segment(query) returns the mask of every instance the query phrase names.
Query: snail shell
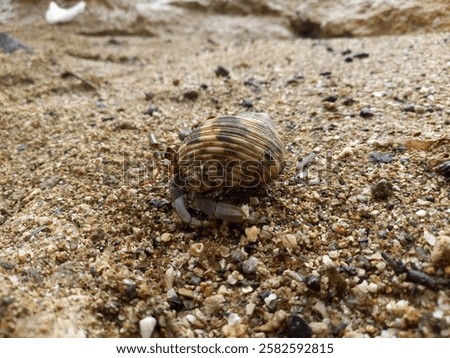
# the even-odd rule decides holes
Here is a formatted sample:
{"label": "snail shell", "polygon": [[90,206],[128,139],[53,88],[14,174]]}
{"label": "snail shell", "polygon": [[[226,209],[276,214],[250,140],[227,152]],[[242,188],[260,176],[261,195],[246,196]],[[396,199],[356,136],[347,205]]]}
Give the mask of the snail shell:
{"label": "snail shell", "polygon": [[245,113],[235,116],[222,116],[210,119],[201,124],[187,137],[179,148],[177,168],[180,181],[178,185],[200,192],[206,192],[214,189],[229,188],[238,186],[248,188],[265,185],[277,178],[285,166],[285,150],[281,139],[268,115],[264,113]]}

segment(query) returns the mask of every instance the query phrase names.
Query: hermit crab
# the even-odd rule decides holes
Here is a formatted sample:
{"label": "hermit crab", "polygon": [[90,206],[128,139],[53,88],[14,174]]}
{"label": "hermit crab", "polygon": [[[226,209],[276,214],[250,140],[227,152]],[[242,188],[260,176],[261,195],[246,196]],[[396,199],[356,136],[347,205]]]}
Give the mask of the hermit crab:
{"label": "hermit crab", "polygon": [[281,139],[268,115],[264,113],[243,113],[235,116],[220,116],[207,120],[194,129],[184,140],[175,156],[174,173],[170,178],[169,185],[170,193],[177,213],[182,221],[193,226],[202,226],[207,225],[208,221],[203,221],[191,215],[186,205],[188,201],[192,203],[191,208],[198,210],[207,215],[209,219],[218,219],[233,223],[243,223],[248,217],[248,211],[241,207],[210,198],[207,194],[228,188],[252,188],[266,185],[278,177],[285,165],[285,150]]}

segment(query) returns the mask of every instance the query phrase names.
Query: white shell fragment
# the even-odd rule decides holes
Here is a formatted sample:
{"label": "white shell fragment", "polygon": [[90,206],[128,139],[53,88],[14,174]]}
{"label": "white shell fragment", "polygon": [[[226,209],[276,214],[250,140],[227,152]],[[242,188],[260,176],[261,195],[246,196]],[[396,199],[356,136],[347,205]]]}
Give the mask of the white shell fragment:
{"label": "white shell fragment", "polygon": [[140,320],[139,323],[140,333],[142,338],[150,338],[152,335],[157,322],[155,318],[153,316],[149,316]]}
{"label": "white shell fragment", "polygon": [[84,12],[86,5],[85,1],[81,1],[73,6],[67,9],[62,8],[58,5],[55,2],[51,1],[48,9],[45,15],[46,20],[49,24],[64,23],[70,21],[78,15]]}

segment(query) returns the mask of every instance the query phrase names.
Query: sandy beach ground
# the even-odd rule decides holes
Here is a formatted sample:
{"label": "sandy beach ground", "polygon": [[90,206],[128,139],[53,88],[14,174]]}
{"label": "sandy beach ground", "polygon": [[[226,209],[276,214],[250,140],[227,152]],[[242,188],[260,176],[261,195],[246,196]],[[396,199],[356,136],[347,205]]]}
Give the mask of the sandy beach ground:
{"label": "sandy beach ground", "polygon": [[[0,26],[29,48],[0,54],[0,337],[140,337],[147,322],[156,322],[152,337],[450,337],[450,198],[449,194],[450,56],[450,34],[438,33],[327,39],[310,39],[282,33],[271,36],[243,31],[232,35],[219,32],[178,33],[155,36],[83,35],[70,26]],[[184,225],[176,215],[167,188],[172,165],[165,157],[168,148],[177,149],[182,135],[209,117],[246,111],[265,112],[271,116],[285,144],[288,163],[278,182],[258,190],[218,193],[222,199],[240,205],[246,204],[259,215],[259,222],[229,225],[218,221],[214,227],[195,229]],[[296,165],[311,153],[316,153],[306,170]]]}

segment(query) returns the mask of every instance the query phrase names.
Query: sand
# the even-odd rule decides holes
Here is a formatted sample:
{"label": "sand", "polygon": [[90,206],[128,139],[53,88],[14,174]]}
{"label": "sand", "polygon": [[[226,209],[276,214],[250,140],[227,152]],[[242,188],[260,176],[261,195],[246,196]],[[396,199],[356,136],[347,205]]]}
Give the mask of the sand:
{"label": "sand", "polygon": [[[449,33],[346,39],[259,38],[242,34],[233,37],[217,34],[153,36],[82,36],[64,27],[8,28],[8,32],[32,49],[0,55],[0,337],[138,337],[142,334],[158,337],[450,337],[450,262],[448,258],[450,229],[450,202],[448,173],[450,108]],[[167,188],[172,166],[164,153],[181,145],[179,136],[211,116],[240,113],[245,111],[268,112],[276,125],[288,152],[288,165],[276,184],[238,196],[224,195],[231,202],[248,205],[261,216],[259,222],[230,225],[218,221],[214,227],[197,229],[184,225],[175,213]],[[296,164],[312,152],[316,154],[305,170]],[[150,316],[157,320],[154,329],[143,329]],[[230,73],[220,77],[219,65]]]}

